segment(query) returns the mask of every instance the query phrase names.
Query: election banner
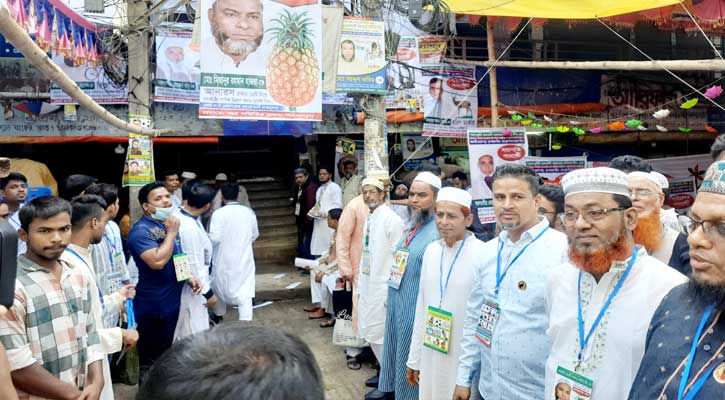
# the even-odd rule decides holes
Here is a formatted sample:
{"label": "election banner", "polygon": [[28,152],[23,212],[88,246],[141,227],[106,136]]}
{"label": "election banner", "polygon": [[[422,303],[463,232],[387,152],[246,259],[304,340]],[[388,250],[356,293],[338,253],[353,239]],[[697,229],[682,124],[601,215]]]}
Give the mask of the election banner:
{"label": "election banner", "polygon": [[699,187],[704,177],[705,172],[712,161],[710,154],[703,154],[699,155],[695,155],[676,157],[671,157],[656,159],[647,159],[646,162],[652,166],[654,170],[663,174],[669,178],[680,178],[691,177],[695,178],[696,187]]}
{"label": "election banner", "polygon": [[386,94],[387,92],[384,29],[384,20],[358,17],[345,17],[342,26],[339,48],[339,56],[337,65],[336,92]]}
{"label": "election banner", "polygon": [[[128,100],[127,84],[117,84],[110,79],[101,65],[97,63],[87,63],[79,64],[73,57],[69,57],[61,53],[54,53],[52,59],[84,92],[100,104],[127,104]],[[50,102],[56,104],[77,104],[77,101],[64,92],[55,82],[51,82],[50,96],[51,96]]]}
{"label": "election banner", "polygon": [[587,164],[587,160],[586,156],[565,157],[543,157],[527,156],[524,161],[525,165],[530,168],[540,176],[545,179],[545,183],[560,185],[562,177],[569,172],[578,169],[586,168]]}
{"label": "election banner", "polygon": [[677,178],[669,179],[669,194],[668,205],[673,208],[680,210],[682,210],[690,208],[694,202],[697,194],[697,190],[694,177],[685,177],[683,178]]}
{"label": "election banner", "polygon": [[199,100],[200,55],[198,51],[194,51],[190,48],[191,38],[191,32],[167,32],[161,31],[156,34],[156,73],[154,81],[154,101],[162,102],[185,103],[196,104]]}
{"label": "election banner", "polygon": [[484,224],[495,223],[496,219],[493,208],[493,195],[492,191],[493,175],[496,167],[508,163],[523,163],[528,153],[528,145],[525,130],[513,128],[479,128],[468,130],[468,145],[470,164],[471,194],[478,212],[480,222]]}
{"label": "election banner", "polygon": [[321,91],[322,87],[321,64],[322,57],[321,6],[316,0],[299,1],[291,0],[249,2],[244,0],[201,0],[201,67],[199,113],[200,118],[319,121],[322,117]]}
{"label": "election banner", "polygon": [[446,64],[438,64],[436,65],[423,65],[418,72],[417,82],[423,95],[424,107],[424,113],[423,136],[449,137],[465,137],[468,129],[477,127],[478,94],[476,88],[475,67],[471,66]]}
{"label": "election banner", "polygon": [[447,45],[446,37],[441,36],[423,36],[418,38],[418,47],[420,55],[420,64],[439,64],[443,62]]}
{"label": "election banner", "polygon": [[422,112],[423,96],[421,90],[421,86],[415,84],[416,74],[416,70],[420,65],[418,54],[417,40],[415,36],[402,36],[399,42],[396,55],[391,58],[391,62],[388,68],[388,82],[391,88],[386,99],[386,109],[404,109],[412,113]]}
{"label": "election banner", "polygon": [[[148,183],[155,181],[155,177],[153,157],[153,144],[150,136],[132,133],[129,133],[126,160],[122,177],[122,186],[142,186]],[[147,126],[152,122],[149,117],[130,115],[131,123]]]}
{"label": "election banner", "polygon": [[435,164],[436,158],[432,142],[430,138],[422,136],[418,134],[402,134],[402,152],[404,160],[407,160],[404,165],[404,169],[410,171],[418,169],[422,163]]}

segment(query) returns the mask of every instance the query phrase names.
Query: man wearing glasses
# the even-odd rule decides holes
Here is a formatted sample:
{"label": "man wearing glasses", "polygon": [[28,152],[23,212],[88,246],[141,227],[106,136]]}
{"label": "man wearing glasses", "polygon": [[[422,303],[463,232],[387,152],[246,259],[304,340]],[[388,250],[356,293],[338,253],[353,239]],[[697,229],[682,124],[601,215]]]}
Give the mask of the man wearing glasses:
{"label": "man wearing glasses", "polygon": [[628,181],[633,207],[638,211],[638,218],[637,225],[633,233],[635,243],[643,245],[650,255],[684,274],[688,274],[690,270],[689,246],[687,244],[687,237],[675,230],[663,224],[661,218],[662,208],[665,198],[662,187],[653,173],[635,171],[628,174]]}
{"label": "man wearing glasses", "polygon": [[647,337],[645,354],[630,394],[629,399],[681,398],[688,399],[722,399],[725,382],[725,363],[723,359],[725,344],[725,332],[722,312],[725,307],[725,206],[725,161],[718,161],[708,168],[696,199],[691,209],[691,220],[688,227],[692,273],[690,283],[675,288],[665,297],[652,318],[651,327]]}
{"label": "man wearing glasses", "polygon": [[563,221],[569,243],[569,262],[549,277],[546,300],[549,322],[550,353],[546,365],[546,380],[545,399],[554,400],[557,386],[569,385],[572,392],[589,394],[589,400],[626,399],[642,359],[647,330],[655,310],[666,293],[687,280],[684,275],[648,255],[643,247],[635,245],[633,231],[637,223],[638,213],[632,206],[626,174],[615,169],[603,167],[577,170],[569,173],[561,180],[565,195]]}
{"label": "man wearing glasses", "polygon": [[549,222],[550,227],[564,233],[563,225],[561,219],[564,209],[564,192],[560,185],[545,184],[540,187],[539,191],[541,195],[540,206],[539,204],[538,214],[545,217]]}

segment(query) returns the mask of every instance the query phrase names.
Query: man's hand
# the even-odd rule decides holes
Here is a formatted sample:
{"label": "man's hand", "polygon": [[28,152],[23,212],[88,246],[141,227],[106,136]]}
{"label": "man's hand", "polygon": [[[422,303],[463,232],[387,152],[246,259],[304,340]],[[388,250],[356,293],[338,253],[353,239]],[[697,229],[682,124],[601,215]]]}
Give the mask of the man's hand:
{"label": "man's hand", "polygon": [[329,259],[329,257],[322,257],[318,259],[317,260],[318,264],[327,264]]}
{"label": "man's hand", "polygon": [[206,307],[212,310],[217,303],[217,297],[216,295],[212,295],[208,300],[207,298]]}
{"label": "man's hand", "polygon": [[352,273],[348,274],[342,274],[341,277],[344,280],[348,282],[352,282],[353,281],[353,277]]}
{"label": "man's hand", "polygon": [[102,385],[94,384],[88,384],[86,386],[77,400],[99,400],[102,390]]}
{"label": "man's hand", "polygon": [[410,386],[417,387],[419,383],[419,370],[414,370],[410,368],[407,369],[406,378]]}
{"label": "man's hand", "polygon": [[456,385],[455,390],[453,396],[453,400],[469,400],[470,398],[471,392],[471,388],[467,387]]}
{"label": "man's hand", "polygon": [[128,299],[133,299],[135,296],[135,289],[134,285],[128,284],[123,286],[123,287],[119,289],[119,293],[122,297],[124,301]]}
{"label": "man's hand", "polygon": [[322,272],[317,272],[315,276],[315,282],[320,283],[322,282],[322,278],[325,274]]}
{"label": "man's hand", "polygon": [[123,344],[127,346],[128,348],[132,348],[136,346],[139,336],[138,331],[134,329],[122,329],[122,340]]}
{"label": "man's hand", "polygon": [[175,235],[178,233],[179,225],[180,227],[180,222],[178,218],[172,215],[167,218],[164,222],[167,232],[167,234],[171,235]]}
{"label": "man's hand", "polygon": [[197,278],[195,277],[191,277],[187,282],[187,284],[191,287],[194,294],[196,295],[200,294],[201,290],[201,284]]}

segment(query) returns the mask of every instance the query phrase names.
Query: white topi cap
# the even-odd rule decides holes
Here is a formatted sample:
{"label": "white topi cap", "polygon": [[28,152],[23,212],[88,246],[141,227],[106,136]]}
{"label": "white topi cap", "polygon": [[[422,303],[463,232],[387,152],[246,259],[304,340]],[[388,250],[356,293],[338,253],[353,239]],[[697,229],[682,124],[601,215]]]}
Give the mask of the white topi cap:
{"label": "white topi cap", "polygon": [[629,178],[643,178],[655,184],[660,190],[663,188],[662,185],[655,175],[651,172],[633,171],[626,176]]}
{"label": "white topi cap", "polygon": [[363,187],[368,185],[373,186],[381,190],[384,190],[384,185],[380,180],[375,178],[368,177],[364,179],[363,178],[362,185]]}
{"label": "white topi cap", "polygon": [[192,172],[184,171],[183,173],[182,171],[181,177],[185,179],[194,179],[198,176],[196,174]]}
{"label": "white topi cap", "polygon": [[444,187],[439,191],[437,196],[436,203],[443,201],[450,201],[470,209],[472,201],[472,197],[467,191],[453,187]]}
{"label": "white topi cap", "polygon": [[607,193],[623,195],[630,199],[627,177],[625,173],[619,170],[607,167],[598,167],[594,168],[578,169],[566,174],[562,179],[561,184],[566,197],[579,193]]}
{"label": "white topi cap", "polygon": [[432,186],[437,189],[441,189],[442,185],[441,179],[430,172],[426,171],[417,174],[413,182],[417,181],[426,183]]}
{"label": "white topi cap", "polygon": [[215,176],[215,180],[218,181],[227,181],[228,179],[226,174],[222,173],[219,173]]}
{"label": "white topi cap", "polygon": [[664,175],[660,173],[655,171],[651,171],[650,173],[657,181],[663,190],[664,189],[668,189],[669,187],[669,183],[668,178]]}

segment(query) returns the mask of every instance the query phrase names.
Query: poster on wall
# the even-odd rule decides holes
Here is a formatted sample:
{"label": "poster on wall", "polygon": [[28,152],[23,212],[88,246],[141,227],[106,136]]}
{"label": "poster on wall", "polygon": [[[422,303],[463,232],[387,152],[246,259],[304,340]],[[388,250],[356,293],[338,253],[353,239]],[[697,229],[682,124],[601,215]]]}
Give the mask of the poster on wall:
{"label": "poster on wall", "polygon": [[545,183],[560,185],[562,177],[569,172],[577,169],[586,168],[587,162],[586,156],[562,157],[541,157],[529,156],[524,159],[524,164],[545,179]]}
{"label": "poster on wall", "polygon": [[697,194],[697,190],[694,177],[685,177],[683,178],[675,178],[669,179],[669,194],[668,205],[673,208],[679,210],[684,210],[690,208],[694,202]]}
{"label": "poster on wall", "polygon": [[402,36],[399,42],[396,55],[391,58],[391,62],[387,69],[388,77],[388,82],[391,89],[386,98],[386,109],[404,109],[412,113],[421,112],[423,102],[421,86],[415,84],[416,74],[416,69],[420,67],[416,37],[414,36]]}
{"label": "poster on wall", "polygon": [[345,17],[343,21],[340,39],[337,67],[336,92],[383,94],[387,93],[384,31],[385,27],[383,19],[374,19],[358,17]]}
{"label": "poster on wall", "polygon": [[[322,97],[321,64],[322,57],[321,6],[318,2],[285,0],[277,1],[263,0],[259,2],[232,2],[228,0],[201,0],[201,67],[199,113],[199,118],[289,120],[320,121],[322,116]],[[237,23],[242,17],[245,23]]]}
{"label": "poster on wall", "polygon": [[442,36],[422,36],[418,38],[418,47],[420,55],[420,64],[438,64],[443,62],[447,45],[446,37]]}
{"label": "poster on wall", "polygon": [[471,66],[446,64],[422,66],[418,73],[420,90],[423,94],[424,113],[423,136],[449,137],[465,137],[468,129],[475,128],[477,123],[478,95],[476,88],[475,67]]}
{"label": "poster on wall", "polygon": [[480,222],[484,224],[495,223],[496,219],[493,208],[492,177],[496,167],[508,163],[523,163],[528,153],[528,145],[525,130],[508,128],[478,128],[468,130],[468,145],[470,164],[471,194],[478,212]]}
{"label": "poster on wall", "polygon": [[191,32],[161,32],[156,33],[156,72],[154,82],[154,101],[162,102],[185,103],[197,104],[199,100],[200,58],[199,51],[192,50],[190,46],[191,40]]}
{"label": "poster on wall", "polygon": [[[99,104],[127,104],[128,99],[127,84],[117,84],[110,79],[101,65],[97,63],[80,63],[71,56],[65,55],[62,53],[54,53],[52,59],[60,68],[64,72],[88,95],[92,98]],[[50,96],[51,96],[50,102],[56,104],[77,104],[77,101],[64,92],[55,82],[51,82]]]}
{"label": "poster on wall", "polygon": [[404,169],[409,171],[418,169],[422,163],[436,164],[436,158],[432,142],[430,138],[422,136],[418,134],[402,134],[402,152],[404,160],[409,160],[404,163]]}
{"label": "poster on wall", "polygon": [[153,159],[152,142],[150,136],[131,133],[129,133],[127,154],[122,179],[122,186],[141,186],[154,181],[155,177]]}

